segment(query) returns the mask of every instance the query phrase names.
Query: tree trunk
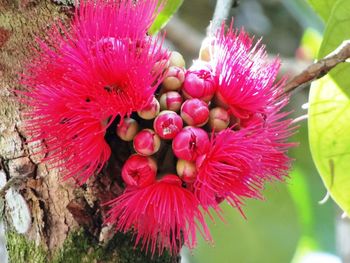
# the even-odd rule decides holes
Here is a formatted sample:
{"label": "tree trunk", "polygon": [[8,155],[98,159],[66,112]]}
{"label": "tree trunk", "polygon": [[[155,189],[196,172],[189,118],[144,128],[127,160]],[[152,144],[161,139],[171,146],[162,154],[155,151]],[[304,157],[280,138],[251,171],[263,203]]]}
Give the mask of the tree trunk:
{"label": "tree trunk", "polygon": [[112,168],[116,174],[119,170],[118,165],[109,165],[104,172],[88,182],[84,187],[77,188],[72,181],[62,182],[58,172],[54,170],[48,170],[45,164],[39,163],[42,156],[31,155],[32,143],[26,143],[26,134],[23,128],[22,106],[15,101],[12,91],[20,88],[18,81],[18,75],[29,54],[28,49],[33,43],[34,35],[43,37],[45,30],[54,19],[62,19],[67,21],[72,13],[69,8],[57,5],[48,0],[0,0],[0,174],[1,188],[6,184],[7,191],[0,191],[0,197],[5,199],[2,218],[5,223],[9,261],[17,263],[66,262],[176,262],[180,260],[165,254],[161,257],[152,259],[141,252],[138,248],[134,249],[132,235],[115,234],[113,230],[102,224],[102,203],[111,199],[123,190],[108,175]]}

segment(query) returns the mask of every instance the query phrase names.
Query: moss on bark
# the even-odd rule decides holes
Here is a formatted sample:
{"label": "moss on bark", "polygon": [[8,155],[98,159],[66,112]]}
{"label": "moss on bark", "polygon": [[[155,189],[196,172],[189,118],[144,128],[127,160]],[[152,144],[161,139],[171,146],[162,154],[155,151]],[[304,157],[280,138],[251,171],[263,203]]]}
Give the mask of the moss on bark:
{"label": "moss on bark", "polygon": [[79,230],[70,234],[61,248],[51,254],[41,246],[37,246],[34,242],[29,240],[23,235],[12,232],[7,232],[7,244],[10,262],[21,263],[98,263],[152,263],[172,263],[179,262],[179,258],[170,256],[168,253],[164,253],[162,256],[153,258],[149,255],[144,254],[139,248],[134,248],[131,235],[118,233],[114,238],[105,245],[101,245],[90,235],[83,230]]}

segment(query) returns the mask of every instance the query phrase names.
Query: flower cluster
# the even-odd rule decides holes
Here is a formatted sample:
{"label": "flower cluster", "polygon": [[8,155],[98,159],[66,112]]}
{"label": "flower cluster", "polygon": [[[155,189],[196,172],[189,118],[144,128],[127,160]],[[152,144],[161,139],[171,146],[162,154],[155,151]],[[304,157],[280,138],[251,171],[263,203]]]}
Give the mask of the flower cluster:
{"label": "flower cluster", "polygon": [[156,89],[162,80],[169,54],[161,48],[161,39],[155,40],[147,36],[147,32],[159,10],[156,0],[141,0],[135,5],[133,0],[110,1],[102,0],[94,1],[82,1],[76,11],[74,19],[69,27],[59,24],[54,25],[46,40],[37,40],[37,53],[29,63],[22,78],[22,82],[27,88],[22,97],[25,104],[30,105],[31,109],[27,117],[30,121],[27,130],[33,140],[44,140],[47,148],[47,162],[54,167],[60,167],[65,179],[73,177],[80,183],[84,183],[91,175],[100,171],[110,156],[111,150],[104,138],[106,130],[112,121],[118,116],[123,117],[141,109],[150,102]]}
{"label": "flower cluster", "polygon": [[91,1],[82,2],[77,10],[73,21],[69,28],[59,24],[53,28],[48,41],[38,40],[38,54],[28,66],[22,82],[27,87],[22,100],[30,106],[27,130],[35,140],[43,140],[46,146],[47,162],[61,169],[65,178],[72,177],[82,184],[94,173],[98,173],[109,158],[111,150],[104,137],[107,129],[117,122],[117,127],[114,134],[116,139],[129,142],[133,155],[127,156],[120,175],[124,181],[125,192],[107,204],[110,208],[106,218],[106,223],[114,224],[117,231],[134,231],[137,243],[148,251],[162,253],[166,248],[173,254],[178,253],[184,243],[190,248],[196,247],[196,234],[198,230],[206,240],[211,241],[210,233],[204,219],[204,213],[210,214],[211,209],[220,214],[220,203],[225,200],[242,212],[241,207],[247,198],[261,198],[261,192],[266,181],[281,180],[287,175],[290,163],[285,151],[293,144],[286,142],[292,131],[290,120],[284,118],[289,114],[280,111],[288,101],[282,90],[283,80],[275,83],[280,64],[278,60],[268,62],[264,48],[260,43],[256,43],[243,31],[234,31],[232,22],[227,31],[224,26],[213,36],[205,41],[197,59],[187,70],[181,55],[175,51],[171,53],[161,48],[161,38],[154,39],[146,33],[161,7],[156,0]]}

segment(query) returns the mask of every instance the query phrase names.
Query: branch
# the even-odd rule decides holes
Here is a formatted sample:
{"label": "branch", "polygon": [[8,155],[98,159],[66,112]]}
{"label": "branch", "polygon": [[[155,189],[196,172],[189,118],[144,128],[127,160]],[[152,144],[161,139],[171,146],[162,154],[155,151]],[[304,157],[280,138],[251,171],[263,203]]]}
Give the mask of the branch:
{"label": "branch", "polygon": [[229,0],[217,0],[217,1],[213,16],[212,21],[207,30],[207,35],[210,35],[216,32],[221,26],[223,22],[224,21],[228,18],[232,7],[234,3],[237,4],[237,1]]}
{"label": "branch", "polygon": [[306,86],[311,82],[322,77],[326,74],[332,69],[339,64],[345,62],[350,56],[350,39],[342,43],[337,49],[330,54],[324,58],[307,67],[304,71],[297,75],[285,84],[284,89],[284,93],[289,93],[295,90],[300,87]]}

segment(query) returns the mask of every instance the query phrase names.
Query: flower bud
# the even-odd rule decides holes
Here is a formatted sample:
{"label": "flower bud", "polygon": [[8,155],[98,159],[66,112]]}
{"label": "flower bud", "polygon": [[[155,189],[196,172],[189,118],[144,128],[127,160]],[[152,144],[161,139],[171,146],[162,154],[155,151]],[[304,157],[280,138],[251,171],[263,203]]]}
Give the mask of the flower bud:
{"label": "flower bud", "polygon": [[212,73],[209,65],[202,63],[197,62],[197,63],[187,70],[184,83],[182,89],[183,93],[186,98],[196,98],[201,99],[207,102],[210,101],[214,94],[216,89],[215,79]]}
{"label": "flower bud", "polygon": [[164,80],[162,84],[165,89],[168,90],[176,91],[180,89],[184,81],[185,77],[185,70],[182,68],[174,66],[171,66],[168,70],[168,71]]}
{"label": "flower bud", "polygon": [[182,159],[189,161],[195,161],[197,157],[205,152],[209,145],[209,140],[207,132],[200,128],[188,126],[189,127],[184,128],[181,132],[177,134],[172,143],[173,152],[177,158]]}
{"label": "flower bud", "polygon": [[230,116],[228,112],[224,108],[218,107],[214,107],[216,108],[211,109],[209,115],[209,124],[210,128],[217,132],[221,131],[227,128],[230,122]]}
{"label": "flower bud", "polygon": [[138,131],[138,124],[135,119],[129,118],[125,118],[122,123],[121,123],[117,126],[117,130],[116,132],[117,134],[122,140],[127,141],[132,141]]}
{"label": "flower bud", "polygon": [[150,120],[155,118],[159,113],[160,109],[160,105],[158,101],[154,96],[151,102],[151,103],[146,106],[140,111],[138,111],[138,115],[142,118],[146,120]]}
{"label": "flower bud", "polygon": [[122,177],[127,186],[142,187],[148,186],[154,182],[156,177],[157,169],[157,164],[152,158],[135,154],[129,157],[124,164],[122,170]]}
{"label": "flower bud", "polygon": [[209,118],[209,110],[208,106],[204,101],[197,99],[189,99],[184,102],[181,108],[181,116],[182,118],[188,125],[193,126],[200,127],[207,123],[207,122]]}
{"label": "flower bud", "polygon": [[133,144],[135,151],[140,154],[146,156],[151,155],[155,153],[159,150],[161,142],[159,137],[153,130],[149,129],[144,129],[138,133],[137,134],[134,139]]}
{"label": "flower bud", "polygon": [[179,52],[173,51],[170,56],[169,63],[170,61],[170,66],[185,67],[185,61],[183,57]]}
{"label": "flower bud", "polygon": [[154,121],[154,129],[155,131],[161,138],[166,139],[172,139],[182,130],[183,126],[183,122],[180,116],[175,113],[176,112],[170,111],[162,111],[156,118]]}
{"label": "flower bud", "polygon": [[187,183],[192,183],[195,181],[197,173],[196,167],[194,163],[190,162],[185,160],[179,159],[176,166],[177,173],[182,180]]}
{"label": "flower bud", "polygon": [[199,54],[199,58],[200,60],[210,62],[210,61],[212,58],[213,38],[205,38],[202,43]]}
{"label": "flower bud", "polygon": [[161,95],[160,100],[160,104],[161,110],[179,111],[181,107],[182,101],[182,97],[178,92],[174,91],[170,91]]}

